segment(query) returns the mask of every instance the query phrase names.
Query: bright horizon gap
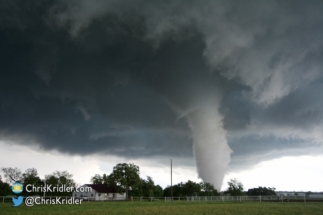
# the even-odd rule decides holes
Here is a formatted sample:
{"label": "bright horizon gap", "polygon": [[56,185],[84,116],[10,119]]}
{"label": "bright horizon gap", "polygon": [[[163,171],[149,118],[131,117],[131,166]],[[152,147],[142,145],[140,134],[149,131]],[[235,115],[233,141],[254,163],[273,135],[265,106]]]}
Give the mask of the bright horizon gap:
{"label": "bright horizon gap", "polygon": [[[56,152],[52,153],[48,152],[44,153],[34,150],[24,146],[10,145],[0,141],[0,148],[2,148],[5,155],[0,157],[0,163],[5,163],[6,160],[11,160],[10,167],[16,167],[24,171],[28,168],[36,168],[41,179],[46,175],[58,170],[61,171],[66,170],[73,175],[75,182],[80,186],[84,184],[90,184],[90,178],[96,174],[102,175],[103,173],[110,174],[113,167],[118,163],[133,163],[140,167],[140,177],[144,179],[148,176],[152,177],[155,183],[164,188],[170,185],[170,165],[160,165],[156,168],[156,163],[149,165],[152,161],[143,159],[131,160],[127,160],[113,156],[113,161],[106,162],[104,156],[100,155],[86,156],[72,156],[72,157]],[[323,163],[323,156],[306,156],[290,157],[290,156],[259,163],[250,170],[244,170],[237,172],[228,172],[225,176],[222,184],[221,191],[227,188],[227,182],[231,179],[235,178],[244,185],[244,191],[260,186],[265,187],[275,187],[276,191],[323,192],[323,187],[321,181],[323,169],[319,163]],[[172,158],[173,162],[173,185],[190,180],[196,182],[202,181],[197,178],[197,174],[194,167],[182,167],[176,165],[176,159]],[[25,161],[23,165],[17,160],[12,160],[10,154],[14,151],[18,158],[19,157]],[[59,166],[63,166],[66,168],[47,168],[54,162]],[[28,155],[32,155],[33,160],[28,159]],[[164,159],[169,162],[169,158]],[[286,171],[287,167],[290,170]]]}

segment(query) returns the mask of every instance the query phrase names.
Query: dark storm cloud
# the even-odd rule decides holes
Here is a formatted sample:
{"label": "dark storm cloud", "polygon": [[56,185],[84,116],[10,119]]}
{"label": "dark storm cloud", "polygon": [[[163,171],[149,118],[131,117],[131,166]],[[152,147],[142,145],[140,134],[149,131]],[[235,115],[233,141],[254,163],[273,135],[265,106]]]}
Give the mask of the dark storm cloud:
{"label": "dark storm cloud", "polygon": [[[184,120],[176,120],[178,115],[168,106],[161,94],[152,87],[159,77],[155,77],[151,73],[147,78],[145,73],[154,68],[158,74],[166,65],[168,56],[164,57],[165,62],[160,62],[155,66],[154,61],[164,60],[154,56],[153,51],[149,44],[141,41],[143,25],[139,23],[129,24],[130,19],[120,20],[113,16],[108,16],[100,22],[95,23],[84,30],[83,35],[71,40],[67,30],[54,29],[45,23],[39,27],[39,31],[34,32],[34,26],[22,30],[13,24],[13,27],[3,26],[1,35],[3,57],[1,87],[1,131],[3,139],[12,139],[21,144],[40,144],[41,148],[48,149],[56,149],[60,151],[75,154],[102,153],[115,154],[130,157],[164,155],[192,156],[191,148],[190,133]],[[160,80],[165,82],[159,87],[175,87],[166,80]],[[33,20],[25,21],[32,24],[34,17],[26,17]],[[50,19],[41,15],[37,19]],[[109,30],[104,29],[105,25],[110,26]],[[169,50],[167,54],[173,54]]]}
{"label": "dark storm cloud", "polygon": [[318,155],[322,155],[322,146],[313,142],[298,138],[287,138],[279,137],[272,135],[266,136],[252,135],[236,138],[229,138],[230,145],[234,153],[231,160],[230,167],[231,170],[236,170],[247,169],[256,164],[262,161],[266,161],[286,156]]}
{"label": "dark storm cloud", "polygon": [[[185,118],[177,118],[184,112],[208,99],[221,98],[220,112],[223,116],[223,125],[228,134],[228,142],[233,150],[233,165],[244,162],[248,164],[289,154],[300,155],[299,149],[312,153],[311,149],[322,143],[318,131],[322,126],[322,99],[318,94],[322,88],[322,26],[322,1],[308,3],[296,1],[276,2],[261,1],[257,2],[205,1],[205,3],[173,1],[140,1],[136,2],[114,1],[31,1],[2,1],[0,8],[1,79],[0,84],[0,132],[2,141],[10,139],[19,144],[37,144],[44,150],[55,149],[65,153],[76,154],[104,153],[129,157],[172,156],[192,157],[192,135]],[[272,153],[276,150],[282,153]]]}

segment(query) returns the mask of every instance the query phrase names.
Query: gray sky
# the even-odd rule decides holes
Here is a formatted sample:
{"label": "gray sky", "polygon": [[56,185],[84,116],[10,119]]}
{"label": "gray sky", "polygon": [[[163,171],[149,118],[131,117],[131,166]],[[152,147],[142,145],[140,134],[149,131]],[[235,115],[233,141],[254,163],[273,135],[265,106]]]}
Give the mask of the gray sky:
{"label": "gray sky", "polygon": [[[1,1],[0,6],[0,72],[0,140],[11,145],[31,148],[36,151],[49,152],[55,151],[66,156],[114,156],[129,161],[134,159],[161,160],[172,157],[179,158],[179,165],[195,168],[194,157],[198,160],[198,147],[205,146],[201,153],[222,151],[217,142],[222,142],[227,157],[212,162],[223,164],[224,172],[228,169],[235,171],[246,170],[261,162],[288,156],[319,156],[323,154],[322,139],[323,99],[321,95],[323,88],[323,24],[323,1],[165,1]],[[201,177],[206,170],[203,164],[197,163],[198,173]],[[215,133],[207,134],[205,127],[210,125]],[[208,123],[201,119],[216,118]],[[50,171],[62,168],[52,165]],[[0,165],[10,166],[10,162]]]}

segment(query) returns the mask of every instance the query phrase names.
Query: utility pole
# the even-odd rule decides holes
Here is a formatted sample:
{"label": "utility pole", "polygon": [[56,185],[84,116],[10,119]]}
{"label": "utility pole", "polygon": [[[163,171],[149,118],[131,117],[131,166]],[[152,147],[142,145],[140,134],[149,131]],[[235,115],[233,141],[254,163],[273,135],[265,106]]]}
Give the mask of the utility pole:
{"label": "utility pole", "polygon": [[44,179],[44,190],[43,197],[45,200],[45,196],[46,184],[46,179]]}
{"label": "utility pole", "polygon": [[173,201],[173,193],[172,180],[172,159],[170,160],[171,166],[171,201]]}

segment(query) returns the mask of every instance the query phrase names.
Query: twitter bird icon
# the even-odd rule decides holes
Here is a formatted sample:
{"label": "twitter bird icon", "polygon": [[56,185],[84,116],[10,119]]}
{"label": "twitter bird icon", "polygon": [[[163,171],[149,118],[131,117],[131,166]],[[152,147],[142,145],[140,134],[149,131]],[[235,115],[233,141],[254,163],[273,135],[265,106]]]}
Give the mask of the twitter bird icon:
{"label": "twitter bird icon", "polygon": [[15,206],[16,207],[21,205],[23,201],[23,197],[21,196],[20,196],[17,198],[12,197],[13,206]]}

